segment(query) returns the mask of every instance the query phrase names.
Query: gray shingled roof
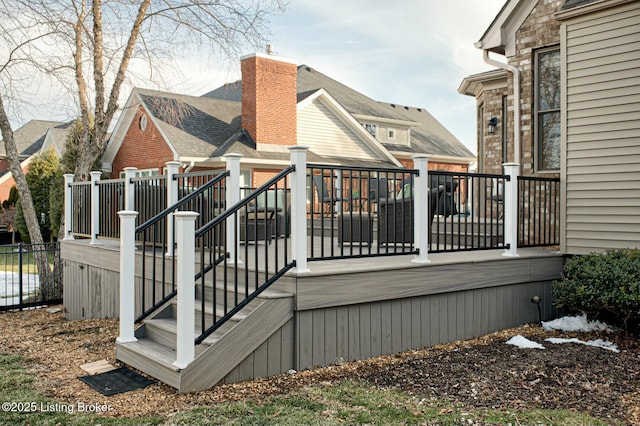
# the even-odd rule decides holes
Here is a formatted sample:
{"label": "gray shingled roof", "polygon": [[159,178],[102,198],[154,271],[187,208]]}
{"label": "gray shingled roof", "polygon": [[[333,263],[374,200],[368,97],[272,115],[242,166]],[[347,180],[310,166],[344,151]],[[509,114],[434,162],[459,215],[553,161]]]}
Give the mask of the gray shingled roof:
{"label": "gray shingled roof", "polygon": [[[36,153],[41,148],[48,130],[53,129],[65,129],[71,124],[55,121],[35,120],[31,120],[14,132],[14,140],[20,157],[26,158]],[[0,144],[0,157],[6,157],[6,153],[4,144]]]}
{"label": "gray shingled roof", "polygon": [[[405,146],[386,144],[387,148],[394,151],[413,153],[424,153],[457,157],[471,158],[475,155],[470,151],[426,110],[421,108],[407,108],[377,101],[343,84],[338,82],[306,65],[299,65],[297,76],[297,86],[298,102],[322,88],[326,91],[351,114],[364,115],[406,121],[419,122],[420,126],[411,128],[411,146]],[[238,82],[229,83],[203,95],[203,97],[240,102],[242,85]]]}
{"label": "gray shingled roof", "polygon": [[566,0],[564,4],[561,9],[563,11],[582,6],[587,5],[601,0]]}
{"label": "gray shingled roof", "polygon": [[241,130],[241,105],[237,102],[214,99],[143,89],[136,89],[142,101],[155,118],[158,125],[181,156],[210,157],[230,138]]}

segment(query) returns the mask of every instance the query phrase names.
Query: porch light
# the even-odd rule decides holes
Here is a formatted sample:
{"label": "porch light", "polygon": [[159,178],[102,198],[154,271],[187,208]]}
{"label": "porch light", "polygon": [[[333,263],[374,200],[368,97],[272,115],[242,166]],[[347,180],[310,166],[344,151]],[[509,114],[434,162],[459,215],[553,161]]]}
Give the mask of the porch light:
{"label": "porch light", "polygon": [[489,121],[488,122],[488,133],[491,134],[495,133],[495,129],[498,123],[498,118],[496,117],[491,117]]}

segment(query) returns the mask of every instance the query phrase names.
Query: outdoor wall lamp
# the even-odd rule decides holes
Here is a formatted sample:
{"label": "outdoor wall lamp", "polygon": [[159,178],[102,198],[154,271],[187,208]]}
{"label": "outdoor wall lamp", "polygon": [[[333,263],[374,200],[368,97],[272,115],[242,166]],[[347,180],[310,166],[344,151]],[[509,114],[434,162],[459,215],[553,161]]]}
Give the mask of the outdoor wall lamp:
{"label": "outdoor wall lamp", "polygon": [[491,117],[489,121],[488,122],[488,133],[491,134],[495,133],[495,129],[498,123],[498,118],[496,117]]}

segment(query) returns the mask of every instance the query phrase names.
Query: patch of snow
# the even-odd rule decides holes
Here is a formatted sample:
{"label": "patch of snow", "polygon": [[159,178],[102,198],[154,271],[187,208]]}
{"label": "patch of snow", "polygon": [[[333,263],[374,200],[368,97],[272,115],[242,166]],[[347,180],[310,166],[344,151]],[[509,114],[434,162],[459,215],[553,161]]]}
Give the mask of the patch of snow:
{"label": "patch of snow", "polygon": [[506,344],[514,345],[520,348],[545,349],[544,346],[536,342],[530,340],[520,335],[516,335],[506,342]]}
{"label": "patch of snow", "polygon": [[579,316],[568,316],[546,322],[542,321],[542,326],[544,330],[549,331],[556,330],[568,332],[580,332],[603,331],[613,331],[608,325],[599,321],[588,321],[586,314]]}
{"label": "patch of snow", "polygon": [[548,338],[544,340],[555,344],[570,343],[574,343],[597,347],[615,352],[620,352],[616,345],[611,342],[600,339],[586,341],[586,342],[576,338]]}
{"label": "patch of snow", "polygon": [[[6,271],[0,271],[0,306],[9,306],[21,303],[20,302],[19,298],[20,290],[19,276],[17,273]],[[37,292],[39,288],[39,278],[37,274],[23,274],[22,278],[23,298],[27,298]]]}

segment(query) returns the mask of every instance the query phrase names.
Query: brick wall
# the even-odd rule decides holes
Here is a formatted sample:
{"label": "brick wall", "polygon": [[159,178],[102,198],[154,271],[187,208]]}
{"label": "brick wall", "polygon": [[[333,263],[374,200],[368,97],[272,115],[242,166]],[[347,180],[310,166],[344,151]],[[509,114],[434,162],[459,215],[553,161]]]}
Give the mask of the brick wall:
{"label": "brick wall", "polygon": [[534,174],[534,134],[532,114],[534,110],[534,76],[532,67],[534,63],[534,53],[536,49],[558,45],[560,41],[560,25],[554,16],[563,4],[563,0],[540,0],[528,18],[516,33],[516,43],[517,55],[508,58],[509,63],[521,69],[521,138],[522,148],[521,152],[522,174],[527,175]]}
{"label": "brick wall", "polygon": [[242,81],[242,126],[258,144],[297,145],[297,122],[296,107],[297,101],[296,88],[297,66],[292,63],[256,54],[245,58],[241,61]]}
{"label": "brick wall", "polygon": [[[483,115],[480,123],[478,123],[480,129],[483,133],[483,148],[478,150],[478,171],[482,173],[497,174],[502,174],[503,152],[503,132],[505,124],[503,121],[503,96],[507,95],[506,89],[500,89],[488,90],[483,93],[479,99],[479,104],[483,104]],[[513,145],[513,96],[510,89],[510,94],[508,100],[509,110],[507,126],[509,142]],[[493,134],[488,133],[488,128],[489,120],[493,117],[498,118],[498,123]],[[512,147],[508,151],[508,161],[513,161],[514,157],[514,151]],[[513,79],[509,79],[509,85]]]}
{"label": "brick wall", "polygon": [[118,178],[120,171],[126,167],[136,167],[139,169],[158,169],[161,174],[165,163],[174,159],[173,153],[150,118],[147,116],[147,125],[144,131],[140,128],[140,119],[147,114],[140,106],[125,136],[121,146],[113,162],[111,177]]}
{"label": "brick wall", "polygon": [[[534,98],[534,72],[532,68],[534,63],[534,54],[537,49],[559,45],[560,41],[559,31],[560,25],[554,16],[562,4],[563,0],[539,0],[533,11],[516,33],[516,55],[507,58],[508,63],[520,69],[521,97],[521,175],[532,175],[535,171],[535,149],[533,124]],[[484,105],[483,123],[479,123],[484,139],[482,149],[478,149],[479,154],[479,162],[483,163],[480,169],[487,173],[501,173],[502,155],[502,128],[498,127],[493,135],[487,134],[487,122],[493,116],[498,117],[501,126],[503,90],[494,90],[485,92],[478,100],[478,105]],[[508,155],[508,160],[513,162],[513,110],[514,106],[513,97],[513,74],[508,73],[508,118],[507,127],[509,144]]]}

